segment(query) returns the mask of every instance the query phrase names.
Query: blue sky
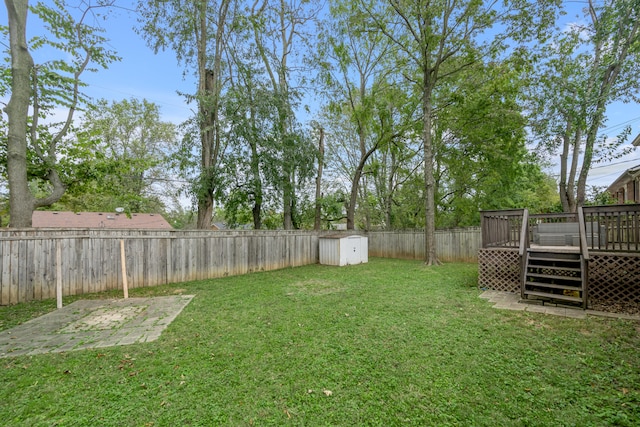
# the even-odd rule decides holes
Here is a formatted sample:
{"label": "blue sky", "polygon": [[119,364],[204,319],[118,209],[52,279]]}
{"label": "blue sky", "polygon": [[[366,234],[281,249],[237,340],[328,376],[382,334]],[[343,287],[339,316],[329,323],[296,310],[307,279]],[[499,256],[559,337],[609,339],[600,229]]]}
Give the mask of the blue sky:
{"label": "blue sky", "polygon": [[[168,51],[155,54],[132,28],[137,25],[135,13],[125,10],[134,7],[134,0],[117,0],[116,4],[122,7],[112,10],[104,21],[101,17],[97,23],[105,29],[104,36],[110,40],[108,47],[119,55],[123,60],[111,64],[108,69],[101,69],[93,73],[86,72],[81,79],[89,86],[82,91],[94,99],[103,98],[110,100],[119,100],[132,97],[145,98],[160,106],[163,120],[178,123],[191,116],[191,108],[176,91],[180,91],[189,93],[194,91],[193,76],[183,76],[183,67],[177,63],[174,52]],[[35,15],[29,14],[27,24],[27,37],[30,38],[43,32],[41,24]],[[7,13],[4,4],[0,9],[0,23],[7,25]],[[39,51],[31,52],[37,64]],[[76,1],[79,5],[82,0],[71,0],[70,4]]]}
{"label": "blue sky", "polygon": [[[86,75],[85,80],[89,85],[86,91],[91,97],[118,100],[131,97],[144,98],[155,103],[160,107],[163,120],[179,123],[191,116],[193,106],[187,105],[184,98],[176,92],[191,93],[195,92],[195,81],[192,75],[184,75],[184,67],[178,64],[173,51],[159,52],[157,55],[133,29],[137,25],[135,13],[124,10],[116,10],[106,20],[100,23],[106,31],[105,36],[110,39],[110,46],[122,59],[118,62],[113,63],[106,69]],[[128,1],[117,1],[121,5],[133,5]]]}
{"label": "blue sky", "polygon": [[[611,105],[607,110],[608,120],[601,132],[610,136],[614,136],[621,132],[625,126],[631,126],[632,132],[626,144],[630,144],[633,139],[640,134],[640,105],[636,104],[629,104],[617,103]],[[591,169],[588,181],[588,185],[606,186],[610,185],[620,175],[626,170],[635,166],[640,165],[640,148],[636,148],[633,152],[623,157],[599,164],[594,164]]]}
{"label": "blue sky", "polygon": [[[185,76],[183,66],[178,64],[172,51],[154,53],[140,36],[134,32],[133,27],[137,25],[135,12],[127,12],[125,8],[133,8],[135,2],[130,0],[119,0],[115,3],[123,8],[115,10],[106,20],[99,22],[106,31],[105,36],[110,39],[110,48],[116,51],[123,60],[112,64],[108,69],[88,74],[83,79],[89,86],[85,91],[90,97],[117,100],[134,97],[146,99],[155,103],[160,107],[163,120],[178,124],[191,116],[193,105],[187,105],[182,96],[176,92],[194,93],[195,83],[193,76],[189,74]],[[629,125],[633,128],[630,140],[640,133],[640,106],[636,104],[618,104],[608,107],[608,120],[603,131],[612,136],[620,132],[623,126]],[[606,186],[615,180],[623,171],[640,163],[640,149],[636,149],[631,155],[603,164],[594,165],[589,180],[590,185]],[[32,14],[28,23],[29,37],[38,31],[38,22]],[[7,20],[5,7],[0,7],[0,22],[6,24]]]}

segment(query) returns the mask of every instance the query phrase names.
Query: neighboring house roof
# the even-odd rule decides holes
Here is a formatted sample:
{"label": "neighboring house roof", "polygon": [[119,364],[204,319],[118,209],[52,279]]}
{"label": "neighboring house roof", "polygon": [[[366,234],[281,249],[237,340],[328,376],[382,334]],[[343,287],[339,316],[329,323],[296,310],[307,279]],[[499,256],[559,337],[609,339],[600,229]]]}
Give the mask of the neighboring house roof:
{"label": "neighboring house roof", "polygon": [[43,228],[100,228],[123,229],[172,229],[171,225],[160,214],[131,214],[130,219],[126,214],[120,213],[82,212],[34,211],[32,217],[32,226]]}
{"label": "neighboring house roof", "polygon": [[636,146],[640,146],[640,134],[632,141],[632,145]]}
{"label": "neighboring house roof", "polygon": [[621,174],[607,189],[608,192],[614,192],[621,188],[620,187],[625,185],[629,181],[634,179],[640,175],[640,165],[636,166],[628,169]]}

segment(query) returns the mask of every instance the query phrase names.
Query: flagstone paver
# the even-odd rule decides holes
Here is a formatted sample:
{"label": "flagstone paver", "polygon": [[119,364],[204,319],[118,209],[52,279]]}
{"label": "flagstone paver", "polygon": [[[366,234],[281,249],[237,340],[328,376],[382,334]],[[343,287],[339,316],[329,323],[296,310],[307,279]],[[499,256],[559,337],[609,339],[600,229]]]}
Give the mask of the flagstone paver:
{"label": "flagstone paver", "polygon": [[163,297],[141,298],[132,298],[116,300],[80,300],[62,308],[8,330],[0,331],[0,358],[6,357],[78,350],[148,342],[158,339],[161,333],[178,315],[194,296],[189,294]]}

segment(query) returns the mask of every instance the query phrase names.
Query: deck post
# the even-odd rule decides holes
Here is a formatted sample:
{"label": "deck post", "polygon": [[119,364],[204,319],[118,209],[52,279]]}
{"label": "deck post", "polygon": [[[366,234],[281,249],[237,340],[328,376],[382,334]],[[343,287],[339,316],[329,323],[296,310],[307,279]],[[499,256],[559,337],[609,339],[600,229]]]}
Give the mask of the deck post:
{"label": "deck post", "polygon": [[588,276],[589,249],[587,244],[585,220],[582,206],[578,206],[577,212],[579,227],[580,252],[582,260],[581,264],[582,290],[583,303],[582,301],[583,310],[587,308],[588,298],[588,289],[589,285]]}
{"label": "deck post", "polygon": [[520,284],[521,296],[524,300],[525,296],[525,285],[527,265],[527,259],[529,244],[529,229],[528,225],[529,221],[528,216],[528,209],[524,208],[522,215],[522,221],[520,233],[519,244],[520,270],[521,268],[521,282]]}

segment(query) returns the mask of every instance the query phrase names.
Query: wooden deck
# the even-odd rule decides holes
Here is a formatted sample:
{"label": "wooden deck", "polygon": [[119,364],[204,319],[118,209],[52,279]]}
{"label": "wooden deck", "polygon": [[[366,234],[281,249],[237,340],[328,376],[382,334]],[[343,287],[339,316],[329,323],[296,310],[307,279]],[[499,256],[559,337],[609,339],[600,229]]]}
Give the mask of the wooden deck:
{"label": "wooden deck", "polygon": [[[482,212],[482,244],[478,254],[479,264],[479,285],[483,288],[521,293],[523,298],[541,298],[559,302],[577,303],[586,308],[594,301],[628,302],[640,305],[640,204],[586,207],[573,214],[530,215],[526,209]],[[539,238],[540,231],[554,233],[548,238]],[[557,243],[552,245],[535,243],[533,240]]]}

